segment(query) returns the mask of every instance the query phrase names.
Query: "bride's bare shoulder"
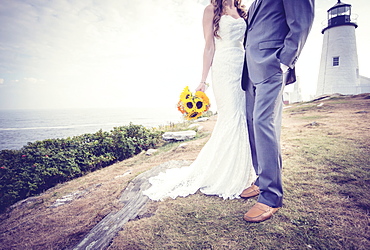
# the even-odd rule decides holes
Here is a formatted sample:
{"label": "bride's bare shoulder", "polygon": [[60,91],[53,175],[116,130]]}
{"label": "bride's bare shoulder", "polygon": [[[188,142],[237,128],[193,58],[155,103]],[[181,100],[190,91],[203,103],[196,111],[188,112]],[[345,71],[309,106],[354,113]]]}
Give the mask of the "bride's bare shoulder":
{"label": "bride's bare shoulder", "polygon": [[215,8],[214,5],[210,4],[206,6],[204,11],[204,15],[211,16],[215,15],[214,14],[214,12]]}

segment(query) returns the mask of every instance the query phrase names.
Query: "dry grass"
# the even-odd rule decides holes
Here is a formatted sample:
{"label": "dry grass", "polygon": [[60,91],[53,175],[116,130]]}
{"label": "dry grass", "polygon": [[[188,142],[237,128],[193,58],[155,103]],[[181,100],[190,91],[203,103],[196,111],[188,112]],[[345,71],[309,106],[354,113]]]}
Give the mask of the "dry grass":
{"label": "dry grass", "polygon": [[359,111],[370,111],[370,101],[362,96],[356,98],[338,98],[306,104],[297,104],[285,110],[284,117],[283,142],[284,152],[284,183],[285,195],[284,206],[271,220],[258,224],[247,224],[242,220],[243,214],[254,204],[255,199],[225,201],[217,197],[205,196],[199,193],[190,197],[150,204],[149,210],[156,211],[153,217],[129,222],[116,238],[109,249],[370,249],[369,221],[370,195],[369,189],[370,185],[369,165],[370,167],[369,113]]}
{"label": "dry grass", "polygon": [[[130,181],[141,173],[164,162],[179,159],[193,161],[201,148],[207,140],[207,135],[213,128],[216,117],[211,117],[209,122],[202,124],[204,128],[197,140],[188,142],[186,148],[177,149],[178,142],[165,146],[151,157],[141,154],[108,167],[71,181],[57,186],[36,197],[32,197],[18,203],[6,213],[0,214],[0,249],[64,249],[77,244],[106,214],[121,208],[122,204],[117,201],[120,195]],[[56,200],[76,191],[85,192],[81,197],[68,204],[58,207],[51,207]],[[187,123],[180,124],[180,129],[184,129]]]}
{"label": "dry grass", "polygon": [[[341,97],[304,104],[296,104],[285,110],[284,115],[282,140],[284,167],[283,175],[285,195],[284,206],[271,220],[257,224],[248,224],[243,221],[242,216],[255,202],[255,198],[248,200],[223,200],[217,197],[203,195],[198,193],[185,198],[149,203],[147,213],[154,216],[130,221],[114,240],[108,249],[370,249],[369,217],[370,201],[370,178],[369,174],[370,158],[370,102],[369,95],[362,95],[355,97]],[[63,249],[73,246],[103,217],[109,212],[121,208],[116,199],[129,181],[139,173],[170,160],[194,160],[197,154],[209,137],[204,137],[193,141],[184,149],[168,147],[151,157],[141,155],[57,187],[1,216],[0,235],[0,246],[4,249]],[[49,207],[56,199],[76,190],[87,190],[84,196],[66,205],[56,208]],[[205,124],[205,131],[211,131],[215,118]],[[130,170],[131,174],[123,177],[115,178]]]}

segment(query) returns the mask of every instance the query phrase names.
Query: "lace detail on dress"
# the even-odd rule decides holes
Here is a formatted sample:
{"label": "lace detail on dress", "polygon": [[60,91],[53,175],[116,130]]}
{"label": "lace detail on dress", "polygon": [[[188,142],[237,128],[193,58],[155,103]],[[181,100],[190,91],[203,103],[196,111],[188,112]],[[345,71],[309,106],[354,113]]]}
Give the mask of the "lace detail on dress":
{"label": "lace detail on dress", "polygon": [[142,193],[154,200],[162,200],[168,197],[175,198],[179,196],[184,197],[193,194],[198,190],[208,195],[216,195],[225,199],[239,198],[240,193],[255,180],[255,173],[252,164],[246,121],[245,94],[241,87],[241,77],[244,58],[243,42],[246,24],[243,18],[237,19],[226,15],[221,17],[219,32],[221,39],[215,39],[216,48],[212,66],[212,83],[217,106],[218,116],[216,124],[209,140],[200,152],[196,160],[189,167],[170,169],[148,180],[153,185]]}

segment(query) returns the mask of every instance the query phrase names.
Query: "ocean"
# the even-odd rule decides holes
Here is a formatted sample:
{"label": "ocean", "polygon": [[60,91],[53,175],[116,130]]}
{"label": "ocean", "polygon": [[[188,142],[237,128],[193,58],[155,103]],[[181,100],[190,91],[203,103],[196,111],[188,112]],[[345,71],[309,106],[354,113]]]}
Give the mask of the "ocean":
{"label": "ocean", "polygon": [[9,149],[19,149],[28,143],[46,139],[65,138],[80,135],[87,133],[94,133],[100,130],[109,131],[116,127],[128,125],[131,122],[138,125],[143,125],[147,127],[154,127],[182,121],[181,115],[175,108],[171,109],[149,108],[92,108],[90,109],[72,109],[42,110],[0,110],[0,150]]}

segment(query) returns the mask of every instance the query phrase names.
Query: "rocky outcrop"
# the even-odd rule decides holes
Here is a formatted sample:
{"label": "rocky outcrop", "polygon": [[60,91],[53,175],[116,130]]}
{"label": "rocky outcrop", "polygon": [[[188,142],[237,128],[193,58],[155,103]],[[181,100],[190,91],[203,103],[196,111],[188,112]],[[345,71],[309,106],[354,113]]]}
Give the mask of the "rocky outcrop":
{"label": "rocky outcrop", "polygon": [[142,217],[141,215],[145,213],[145,206],[149,200],[148,196],[143,195],[141,191],[148,189],[151,185],[148,180],[150,177],[155,176],[169,168],[176,168],[188,166],[192,163],[188,161],[169,161],[153,168],[152,169],[141,174],[131,181],[120,197],[120,201],[124,206],[118,211],[112,212],[105,217],[74,247],[72,249],[76,250],[97,249],[106,249],[119,231],[123,228],[124,224],[131,220]]}
{"label": "rocky outcrop", "polygon": [[169,132],[165,132],[162,136],[163,139],[166,140],[182,141],[192,139],[196,136],[196,132],[193,130],[187,130],[187,131]]}

